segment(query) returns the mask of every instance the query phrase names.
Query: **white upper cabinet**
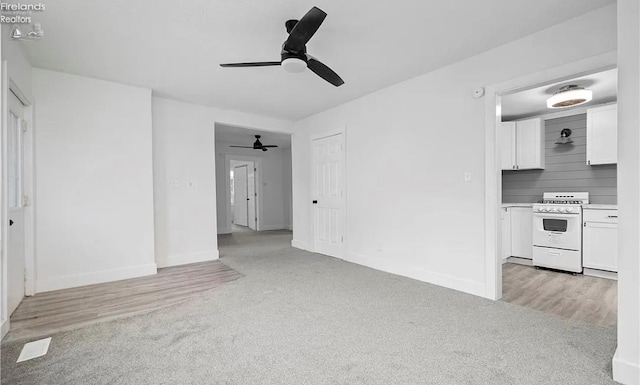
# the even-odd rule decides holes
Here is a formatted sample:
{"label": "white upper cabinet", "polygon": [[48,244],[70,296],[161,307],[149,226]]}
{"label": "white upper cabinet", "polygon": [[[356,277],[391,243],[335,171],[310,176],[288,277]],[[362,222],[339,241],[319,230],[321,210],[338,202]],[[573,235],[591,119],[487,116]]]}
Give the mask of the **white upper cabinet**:
{"label": "white upper cabinet", "polygon": [[516,122],[516,141],[517,169],[544,169],[544,133],[542,119],[536,118]]}
{"label": "white upper cabinet", "polygon": [[511,170],[515,169],[516,163],[516,122],[504,122],[499,125],[498,133],[500,142],[501,160],[501,166],[502,170]]}
{"label": "white upper cabinet", "polygon": [[611,104],[605,106],[587,109],[587,164],[591,165],[608,164],[613,164],[617,163],[617,104]]}
{"label": "white upper cabinet", "polygon": [[513,122],[506,122],[501,124],[499,130],[501,149],[501,165],[503,170],[545,169],[544,138],[544,132],[543,123],[541,118],[535,118]]}

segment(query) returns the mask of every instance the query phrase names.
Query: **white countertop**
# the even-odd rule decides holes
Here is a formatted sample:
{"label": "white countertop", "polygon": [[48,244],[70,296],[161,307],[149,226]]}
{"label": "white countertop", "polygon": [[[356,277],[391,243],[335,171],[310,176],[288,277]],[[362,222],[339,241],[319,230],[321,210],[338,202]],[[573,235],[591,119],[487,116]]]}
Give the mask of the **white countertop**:
{"label": "white countertop", "polygon": [[617,209],[617,205],[615,204],[584,204],[586,205],[582,205],[583,209],[597,209],[604,210],[606,209],[615,210]]}
{"label": "white countertop", "polygon": [[533,205],[533,203],[502,203],[502,207],[532,207]]}

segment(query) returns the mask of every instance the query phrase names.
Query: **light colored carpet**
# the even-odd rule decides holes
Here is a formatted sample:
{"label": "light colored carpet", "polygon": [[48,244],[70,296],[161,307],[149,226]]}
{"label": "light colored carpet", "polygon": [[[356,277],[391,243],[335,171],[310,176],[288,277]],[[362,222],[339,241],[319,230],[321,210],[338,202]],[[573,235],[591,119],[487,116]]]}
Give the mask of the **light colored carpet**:
{"label": "light colored carpet", "polygon": [[222,261],[243,274],[244,278],[197,296],[191,301],[174,308],[54,335],[48,356],[15,365],[22,345],[10,344],[2,348],[2,384],[13,384],[377,384],[612,384],[610,363],[615,347],[615,329],[569,322],[547,314],[502,302],[494,302],[323,256],[290,248],[291,233],[283,232],[243,233],[220,237]]}

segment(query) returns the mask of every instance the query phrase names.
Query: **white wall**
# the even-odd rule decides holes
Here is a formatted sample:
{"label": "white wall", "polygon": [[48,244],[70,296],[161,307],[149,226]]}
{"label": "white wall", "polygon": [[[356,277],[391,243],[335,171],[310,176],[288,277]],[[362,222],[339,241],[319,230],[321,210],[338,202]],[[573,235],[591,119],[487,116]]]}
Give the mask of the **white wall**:
{"label": "white wall", "polygon": [[640,6],[637,0],[619,0],[618,5],[618,64],[619,68],[618,91],[618,198],[619,220],[618,327],[618,346],[613,363],[613,374],[616,381],[626,384],[640,384],[640,309],[639,305],[640,289],[639,282],[640,266],[639,262],[640,248],[640,94]]}
{"label": "white wall", "polygon": [[33,91],[36,102],[36,196],[36,285],[39,292],[151,274],[156,272],[154,254],[151,125],[151,90],[39,69],[33,69]]}
{"label": "white wall", "polygon": [[218,182],[216,186],[216,164],[214,128],[216,122],[246,127],[258,127],[272,131],[289,132],[293,122],[256,115],[195,105],[162,98],[153,97],[154,198],[156,255],[158,266],[167,266],[208,260],[218,258],[217,242],[216,195],[225,192]]}
{"label": "white wall", "polygon": [[[313,134],[346,126],[347,182],[347,260],[479,295],[485,295],[484,194],[484,100],[472,98],[473,88],[493,84],[616,49],[616,9],[613,5],[457,63],[382,90],[295,123],[293,139],[293,164],[294,246],[312,248],[309,167],[309,137]],[[472,183],[463,183],[463,173],[470,170],[473,179]]]}
{"label": "white wall", "polygon": [[271,149],[267,152],[257,151],[251,149],[231,148],[229,143],[216,142],[216,167],[217,193],[220,198],[217,202],[217,214],[218,234],[226,234],[231,232],[231,209],[229,203],[229,182],[228,178],[230,167],[227,159],[244,160],[256,160],[259,171],[257,184],[260,183],[258,201],[258,229],[263,230],[290,229],[291,225],[290,219],[291,205],[290,195],[291,155],[290,148],[283,148]]}
{"label": "white wall", "polygon": [[32,91],[32,67],[28,61],[23,51],[23,44],[27,44],[24,42],[20,42],[10,38],[10,32],[12,25],[6,24],[2,24],[1,28],[2,36],[2,59],[8,61],[8,71],[10,79],[17,85],[29,101],[33,102]]}

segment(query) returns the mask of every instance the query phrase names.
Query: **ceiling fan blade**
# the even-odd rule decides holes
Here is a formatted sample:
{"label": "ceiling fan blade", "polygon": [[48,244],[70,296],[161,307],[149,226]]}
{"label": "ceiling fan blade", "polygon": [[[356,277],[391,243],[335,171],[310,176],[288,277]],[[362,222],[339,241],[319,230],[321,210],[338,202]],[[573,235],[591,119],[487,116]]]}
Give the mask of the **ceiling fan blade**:
{"label": "ceiling fan blade", "polygon": [[322,78],[336,87],[341,86],[344,82],[334,71],[311,55],[307,55],[308,60],[307,63],[309,69]]}
{"label": "ceiling fan blade", "polygon": [[266,148],[276,148],[279,146],[277,145],[264,145],[261,147]]}
{"label": "ceiling fan blade", "polygon": [[325,12],[314,6],[311,10],[306,13],[297,23],[293,29],[292,29],[288,38],[284,45],[285,50],[295,53],[302,51],[307,43],[315,33],[323,22],[327,15]]}
{"label": "ceiling fan blade", "polygon": [[269,62],[258,62],[236,63],[232,63],[220,64],[221,67],[253,67],[274,66],[280,66],[282,62],[278,61],[271,61]]}
{"label": "ceiling fan blade", "polygon": [[251,146],[239,146],[231,145],[228,147],[241,148],[248,148],[252,149],[255,147]]}

